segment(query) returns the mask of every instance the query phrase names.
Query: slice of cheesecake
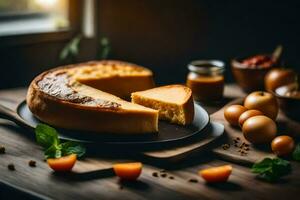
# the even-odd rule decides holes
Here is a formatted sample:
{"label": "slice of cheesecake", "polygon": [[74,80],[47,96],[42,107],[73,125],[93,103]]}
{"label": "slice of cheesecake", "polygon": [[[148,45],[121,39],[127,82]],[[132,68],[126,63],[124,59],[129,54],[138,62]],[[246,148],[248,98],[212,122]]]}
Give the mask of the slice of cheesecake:
{"label": "slice of cheesecake", "polygon": [[[126,95],[131,91],[137,91],[140,87],[149,88],[154,84],[148,81],[152,79],[152,75],[151,70],[128,63],[116,61],[99,61],[67,66],[56,68],[45,72],[36,77],[32,82],[29,87],[26,100],[29,108],[35,117],[46,123],[57,127],[75,130],[92,131],[100,133],[137,134],[158,132],[158,111],[139,105],[128,102],[108,92],[112,92],[121,96]],[[142,86],[135,85],[122,87],[125,81],[132,78],[135,82],[136,77],[140,80]],[[99,89],[101,84],[109,85],[104,92]],[[110,78],[113,78],[116,85],[111,85]],[[94,88],[90,86],[95,84],[100,86]]]}
{"label": "slice of cheesecake", "polygon": [[192,96],[192,91],[188,87],[181,85],[167,85],[169,86],[164,86],[137,92],[132,93],[131,97],[133,103],[142,105],[159,111],[159,119],[167,120],[172,123],[176,123],[181,125],[185,125],[189,124],[193,122],[194,114],[194,104]]}

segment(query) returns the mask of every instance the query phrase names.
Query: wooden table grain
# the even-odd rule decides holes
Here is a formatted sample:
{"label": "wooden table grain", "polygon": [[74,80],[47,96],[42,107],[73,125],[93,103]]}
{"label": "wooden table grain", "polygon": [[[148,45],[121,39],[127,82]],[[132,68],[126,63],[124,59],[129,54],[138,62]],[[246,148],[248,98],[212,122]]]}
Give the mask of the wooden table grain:
{"label": "wooden table grain", "polygon": [[[136,199],[170,199],[174,200],[179,199],[279,199],[297,199],[300,194],[300,163],[292,162],[293,172],[276,184],[267,183],[259,180],[250,172],[249,167],[235,164],[223,161],[211,153],[207,152],[203,154],[194,155],[183,160],[177,163],[162,163],[120,151],[108,152],[96,152],[88,154],[86,158],[77,162],[73,173],[61,175],[52,172],[43,159],[43,153],[41,149],[34,141],[32,135],[11,122],[4,120],[0,120],[0,145],[4,145],[6,149],[6,153],[0,155],[0,199]],[[140,161],[144,163],[143,173],[137,182],[121,182],[117,177],[111,176],[109,169],[113,163],[124,161],[132,161],[135,160]],[[208,167],[222,165],[225,164],[232,164],[233,168],[233,172],[228,183],[220,185],[207,185],[197,174],[198,170]],[[0,91],[0,102],[6,102],[7,106],[13,107],[19,102],[23,100],[26,92],[24,88]],[[245,95],[234,85],[228,85],[225,91],[227,101]],[[222,106],[224,102],[217,105],[204,106],[211,114]],[[152,172],[158,172],[161,170],[166,170],[167,177],[154,177]],[[35,160],[38,165],[34,168],[28,166],[29,160]],[[7,165],[11,163],[15,164],[16,171],[8,170]],[[197,183],[188,182],[191,179],[198,179]],[[169,179],[172,175],[173,179]]]}

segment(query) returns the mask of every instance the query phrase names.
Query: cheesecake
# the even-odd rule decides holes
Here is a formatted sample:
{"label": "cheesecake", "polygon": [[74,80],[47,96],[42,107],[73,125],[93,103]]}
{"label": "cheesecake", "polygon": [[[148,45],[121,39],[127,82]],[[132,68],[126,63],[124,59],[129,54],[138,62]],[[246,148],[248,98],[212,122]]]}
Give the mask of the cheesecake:
{"label": "cheesecake", "polygon": [[99,62],[92,62],[80,64],[75,67],[71,67],[68,71],[68,75],[73,77],[77,81],[83,84],[97,89],[117,96],[124,99],[130,100],[130,96],[132,92],[144,90],[151,88],[155,86],[153,78],[153,73],[149,69],[130,63],[123,62],[119,61],[101,61]]}
{"label": "cheesecake", "polygon": [[194,117],[194,104],[192,96],[192,92],[190,88],[182,85],[170,85],[149,89],[144,91],[140,91],[132,93],[131,98],[133,103],[141,105],[149,108],[154,109],[159,111],[159,119],[166,120],[172,123],[183,125],[192,124]]}
{"label": "cheesecake", "polygon": [[153,133],[158,132],[158,111],[123,100],[122,98],[128,98],[132,92],[152,88],[154,84],[152,72],[148,69],[134,64],[118,61],[95,61],[84,63],[60,67],[47,71],[37,76],[31,83],[28,90],[26,100],[29,108],[33,115],[41,121],[53,126],[68,129],[86,131],[91,131],[99,133],[134,134]]}

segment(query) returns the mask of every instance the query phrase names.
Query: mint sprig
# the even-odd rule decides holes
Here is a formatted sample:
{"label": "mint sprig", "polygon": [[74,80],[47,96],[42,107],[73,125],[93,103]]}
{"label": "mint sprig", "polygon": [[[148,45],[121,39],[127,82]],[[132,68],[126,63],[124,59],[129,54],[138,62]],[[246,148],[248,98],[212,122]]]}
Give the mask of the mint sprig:
{"label": "mint sprig", "polygon": [[261,161],[254,164],[251,169],[252,172],[258,174],[259,178],[261,178],[270,182],[272,182],[276,181],[281,177],[290,173],[291,171],[291,166],[289,161],[284,160],[280,158],[266,158]]}
{"label": "mint sprig", "polygon": [[44,154],[46,159],[51,158],[60,158],[60,157],[72,154],[77,154],[77,157],[81,157],[85,154],[86,150],[85,147],[78,143],[79,142],[68,141],[61,143],[58,136],[58,132],[53,128],[45,124],[38,124],[35,130],[36,142],[44,148]]}
{"label": "mint sprig", "polygon": [[82,157],[85,154],[86,150],[84,147],[76,142],[71,141],[67,141],[67,142],[61,144],[61,150],[63,155],[76,154],[77,154],[78,157]]}
{"label": "mint sprig", "polygon": [[36,135],[36,139],[37,143],[46,149],[48,149],[50,146],[59,144],[60,143],[56,129],[53,128],[47,125],[43,124],[38,124],[35,130]]}

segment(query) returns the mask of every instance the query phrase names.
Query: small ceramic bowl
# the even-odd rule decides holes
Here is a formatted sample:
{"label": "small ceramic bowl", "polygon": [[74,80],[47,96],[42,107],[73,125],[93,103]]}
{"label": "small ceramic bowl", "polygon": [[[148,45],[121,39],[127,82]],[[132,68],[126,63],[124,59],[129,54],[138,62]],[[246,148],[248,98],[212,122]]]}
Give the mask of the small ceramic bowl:
{"label": "small ceramic bowl", "polygon": [[282,86],[276,89],[274,93],[277,98],[279,102],[280,107],[284,114],[290,118],[295,120],[300,121],[300,112],[299,114],[300,108],[300,96],[296,97],[292,96],[287,96],[286,93],[294,91],[298,91],[297,90],[298,87],[296,83],[292,83],[294,84],[290,84]]}
{"label": "small ceramic bowl", "polygon": [[265,68],[262,67],[250,68],[240,62],[240,61],[244,59],[233,59],[231,63],[231,69],[234,77],[237,83],[244,91],[248,93],[259,90],[263,90],[264,88],[264,78],[268,71],[274,67],[272,66]]}

